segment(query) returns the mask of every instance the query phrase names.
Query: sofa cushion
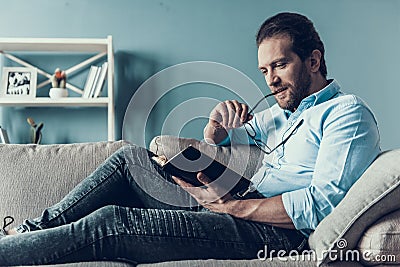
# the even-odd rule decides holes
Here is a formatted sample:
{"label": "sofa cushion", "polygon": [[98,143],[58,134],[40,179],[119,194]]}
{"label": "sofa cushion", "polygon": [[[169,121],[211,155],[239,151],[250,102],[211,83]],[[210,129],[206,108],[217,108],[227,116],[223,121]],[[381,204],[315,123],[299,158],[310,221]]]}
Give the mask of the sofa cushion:
{"label": "sofa cushion", "polygon": [[38,217],[45,208],[54,204],[60,200],[77,184],[95,169],[101,163],[116,150],[127,143],[123,141],[115,142],[101,142],[70,144],[44,145],[26,145],[10,144],[0,145],[1,165],[0,177],[1,181],[0,192],[0,219],[7,215],[12,215],[15,219],[15,224],[21,223],[23,219]]}
{"label": "sofa cushion", "polygon": [[158,155],[163,155],[169,158],[175,155],[180,151],[191,145],[198,149],[207,155],[219,161],[238,173],[249,179],[251,178],[261,165],[263,154],[258,147],[246,145],[224,146],[216,146],[205,143],[195,139],[171,136],[164,135],[153,138],[150,144],[149,150]]}
{"label": "sofa cushion", "polygon": [[351,252],[357,247],[357,244],[363,233],[367,228],[380,218],[387,214],[400,208],[400,166],[399,162],[400,154],[400,149],[383,152],[371,165],[354,185],[350,189],[344,198],[333,211],[322,221],[311,235],[309,239],[309,244],[311,249],[315,250],[318,256],[319,263],[328,262],[334,260],[346,260],[346,257],[353,257]]}
{"label": "sofa cushion", "polygon": [[[380,263],[387,264],[400,264],[400,209],[387,215],[380,219],[365,231],[358,245],[358,249],[368,260],[361,258],[364,265],[375,265]],[[398,198],[397,201],[400,201]]]}

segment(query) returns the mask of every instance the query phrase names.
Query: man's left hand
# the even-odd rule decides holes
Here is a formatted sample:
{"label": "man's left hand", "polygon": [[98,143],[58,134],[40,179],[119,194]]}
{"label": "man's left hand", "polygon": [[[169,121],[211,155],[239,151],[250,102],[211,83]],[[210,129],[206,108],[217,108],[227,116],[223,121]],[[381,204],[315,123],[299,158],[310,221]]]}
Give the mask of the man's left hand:
{"label": "man's left hand", "polygon": [[228,193],[224,190],[218,187],[214,184],[211,184],[211,181],[204,173],[200,172],[197,175],[197,179],[206,187],[197,187],[175,176],[172,176],[173,180],[192,196],[199,204],[208,209],[215,212],[224,213],[229,213],[232,209],[233,205],[236,201],[228,191]]}

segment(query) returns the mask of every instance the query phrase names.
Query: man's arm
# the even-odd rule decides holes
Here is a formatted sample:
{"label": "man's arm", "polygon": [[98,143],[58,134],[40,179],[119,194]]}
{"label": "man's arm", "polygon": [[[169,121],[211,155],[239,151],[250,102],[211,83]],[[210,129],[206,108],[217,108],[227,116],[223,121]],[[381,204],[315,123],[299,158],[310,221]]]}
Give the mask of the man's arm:
{"label": "man's arm", "polygon": [[[217,188],[210,186],[206,188],[196,187],[178,178],[173,176],[176,183],[182,187],[195,198],[198,203],[212,211],[222,213],[226,213],[238,218],[265,223],[282,228],[295,229],[294,225],[291,219],[288,215],[283,204],[281,195],[275,196],[270,198],[239,200],[235,199],[229,194],[221,196]],[[210,181],[208,177],[201,173],[199,173],[197,177],[203,184],[208,185]]]}
{"label": "man's arm", "polygon": [[269,198],[259,199],[237,200],[232,200],[230,204],[229,201],[226,206],[227,208],[226,213],[231,214],[232,216],[247,220],[259,222],[266,223],[273,226],[290,229],[295,229],[294,225],[291,219],[288,215],[285,209],[283,204],[281,195],[280,195]]}
{"label": "man's arm", "polygon": [[289,217],[291,217],[295,225],[296,229],[308,229],[307,232],[316,228],[320,221],[326,217],[337,205],[345,196],[350,187],[354,184],[379,153],[379,132],[373,115],[369,109],[359,100],[352,96],[344,96],[342,102],[335,106],[326,113],[321,130],[322,135],[320,140],[318,155],[315,165],[311,182],[308,187],[288,192],[282,193],[282,200]]}

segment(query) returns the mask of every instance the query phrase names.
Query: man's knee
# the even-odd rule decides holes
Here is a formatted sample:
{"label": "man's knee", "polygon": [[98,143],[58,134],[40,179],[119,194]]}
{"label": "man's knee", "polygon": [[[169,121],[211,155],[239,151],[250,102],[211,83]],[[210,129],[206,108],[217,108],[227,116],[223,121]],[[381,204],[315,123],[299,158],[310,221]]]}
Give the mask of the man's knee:
{"label": "man's knee", "polygon": [[118,162],[122,164],[129,163],[136,164],[139,160],[140,162],[143,157],[148,157],[148,155],[149,151],[146,149],[142,147],[135,145],[129,144],[131,145],[126,145],[120,148],[113,153],[110,157],[110,159],[111,159]]}
{"label": "man's knee", "polygon": [[121,161],[133,166],[137,165],[138,166],[144,167],[152,165],[150,158],[154,154],[145,148],[135,145],[128,145],[123,147],[116,151],[117,156]]}
{"label": "man's knee", "polygon": [[108,205],[98,209],[88,216],[94,217],[92,218],[95,220],[100,221],[104,220],[105,221],[110,221],[114,222],[116,217],[118,206],[114,205]]}

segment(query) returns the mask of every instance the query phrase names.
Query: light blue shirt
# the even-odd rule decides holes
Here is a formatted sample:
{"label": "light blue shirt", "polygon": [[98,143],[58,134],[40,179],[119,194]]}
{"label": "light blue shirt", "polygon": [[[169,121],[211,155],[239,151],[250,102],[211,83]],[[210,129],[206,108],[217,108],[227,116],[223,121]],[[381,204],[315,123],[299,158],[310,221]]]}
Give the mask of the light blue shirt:
{"label": "light blue shirt", "polygon": [[[266,110],[256,114],[250,122],[253,126],[256,133],[256,137],[266,142],[271,149],[287,137],[298,125],[302,121],[301,125],[296,129],[284,145],[278,147],[272,154],[264,156],[262,166],[252,178],[253,183],[258,191],[266,197],[270,197],[282,194],[282,198],[285,209],[297,229],[308,236],[314,230],[321,220],[331,212],[343,198],[349,189],[377,156],[380,152],[378,126],[373,114],[367,105],[359,98],[353,95],[341,93],[339,84],[334,79],[328,86],[302,100],[296,111],[292,113],[282,109],[276,104]],[[231,144],[242,144],[252,142],[242,127],[231,131],[229,135]]]}

